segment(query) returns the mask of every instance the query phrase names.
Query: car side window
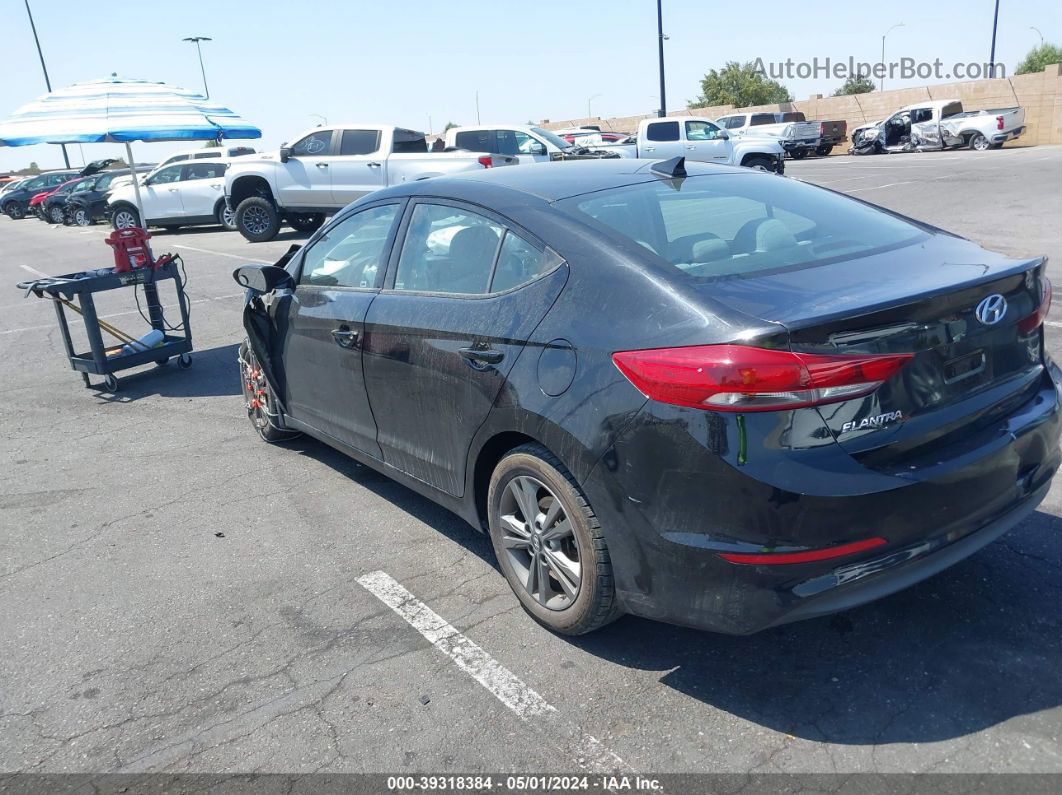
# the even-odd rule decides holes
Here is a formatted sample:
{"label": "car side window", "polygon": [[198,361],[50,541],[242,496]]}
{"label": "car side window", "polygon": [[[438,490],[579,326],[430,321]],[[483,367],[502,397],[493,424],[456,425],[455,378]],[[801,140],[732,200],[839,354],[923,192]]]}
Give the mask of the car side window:
{"label": "car side window", "polygon": [[165,184],[179,181],[181,173],[183,167],[179,165],[164,168],[155,173],[150,180],[150,184]]}
{"label": "car side window", "polygon": [[380,146],[380,130],[343,130],[341,140],[340,155],[366,155],[376,153]]}
{"label": "car side window", "polygon": [[182,180],[190,180],[215,179],[223,177],[226,169],[226,164],[218,162],[204,163],[206,162],[194,162],[183,166],[182,176]]}
{"label": "car side window", "polygon": [[662,142],[676,141],[680,140],[680,130],[678,121],[670,121],[668,122],[660,122],[649,124],[647,128],[646,136],[648,140]]}
{"label": "car side window", "polygon": [[295,156],[320,155],[328,155],[331,146],[332,134],[332,130],[322,130],[310,134],[301,139],[291,147],[291,153]]}
{"label": "car side window", "polygon": [[311,245],[304,256],[299,284],[330,287],[377,288],[384,269],[384,249],[398,213],[399,205],[391,204],[370,208],[351,215],[326,229]]}
{"label": "car side window", "polygon": [[395,289],[458,294],[484,294],[488,291],[490,279],[504,229],[499,225],[479,214],[447,205],[420,203],[415,206],[403,245],[396,276]]}
{"label": "car side window", "polygon": [[553,252],[544,251],[508,229],[503,238],[490,287],[492,293],[501,292],[528,282],[554,268],[561,261]]}
{"label": "car side window", "polygon": [[496,152],[500,154],[511,155],[531,154],[537,142],[534,138],[521,131],[507,130],[499,130],[496,132],[497,138],[497,145]]}
{"label": "car side window", "polygon": [[488,130],[479,130],[475,131],[466,131],[457,133],[455,137],[455,146],[460,149],[477,152],[492,153],[496,153],[496,141],[492,132]]}
{"label": "car side window", "polygon": [[687,140],[694,141],[700,141],[715,140],[719,138],[720,128],[711,122],[703,121],[689,121],[685,123]]}
{"label": "car side window", "polygon": [[196,153],[193,157],[193,159],[202,159],[221,158],[221,151],[204,151],[206,152]]}

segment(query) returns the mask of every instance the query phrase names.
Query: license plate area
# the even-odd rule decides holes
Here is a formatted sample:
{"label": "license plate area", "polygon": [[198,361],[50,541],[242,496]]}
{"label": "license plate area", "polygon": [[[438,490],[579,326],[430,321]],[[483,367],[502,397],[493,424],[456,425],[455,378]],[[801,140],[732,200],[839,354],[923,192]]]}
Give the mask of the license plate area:
{"label": "license plate area", "polygon": [[986,366],[986,356],[983,348],[955,358],[945,362],[943,369],[945,383],[950,385],[976,376],[984,371]]}

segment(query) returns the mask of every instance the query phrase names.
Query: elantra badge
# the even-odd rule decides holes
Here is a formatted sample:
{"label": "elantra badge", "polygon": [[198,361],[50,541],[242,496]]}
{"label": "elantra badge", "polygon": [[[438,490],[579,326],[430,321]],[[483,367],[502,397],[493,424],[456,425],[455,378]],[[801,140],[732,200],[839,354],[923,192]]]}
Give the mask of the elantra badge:
{"label": "elantra badge", "polygon": [[903,419],[902,411],[898,410],[896,411],[888,412],[878,415],[844,423],[841,430],[842,433],[859,430],[863,430],[871,428],[879,428],[891,422],[898,421]]}
{"label": "elantra badge", "polygon": [[997,294],[992,294],[983,299],[976,307],[975,313],[979,321],[985,325],[993,325],[1001,321],[1006,314],[1007,310],[1007,302],[1004,296]]}

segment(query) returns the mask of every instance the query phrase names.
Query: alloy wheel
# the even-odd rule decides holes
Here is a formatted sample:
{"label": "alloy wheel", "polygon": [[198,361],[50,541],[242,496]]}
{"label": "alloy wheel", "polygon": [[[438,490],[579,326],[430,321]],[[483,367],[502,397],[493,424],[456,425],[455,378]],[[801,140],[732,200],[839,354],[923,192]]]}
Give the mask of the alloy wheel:
{"label": "alloy wheel", "polygon": [[80,208],[75,211],[73,218],[76,225],[86,227],[91,224],[91,220],[88,215],[87,210],[83,208]]}
{"label": "alloy wheel", "polygon": [[114,226],[118,229],[132,228],[138,226],[136,218],[131,211],[125,210],[118,210],[114,216]]}
{"label": "alloy wheel", "polygon": [[50,210],[51,219],[54,223],[59,224],[63,222],[63,210],[61,206],[53,206]]}
{"label": "alloy wheel", "polygon": [[266,233],[270,227],[270,218],[268,213],[260,207],[247,207],[243,213],[243,224],[247,231],[253,235],[261,235]]}
{"label": "alloy wheel", "polygon": [[582,578],[581,555],[574,529],[561,501],[541,480],[525,475],[518,475],[509,481],[501,497],[498,509],[502,531],[501,543],[512,567],[528,594],[542,606],[552,610],[564,610],[574,603],[578,595]]}
{"label": "alloy wheel", "polygon": [[236,224],[235,221],[235,212],[227,207],[222,210],[221,219],[223,226],[227,229],[235,229]]}

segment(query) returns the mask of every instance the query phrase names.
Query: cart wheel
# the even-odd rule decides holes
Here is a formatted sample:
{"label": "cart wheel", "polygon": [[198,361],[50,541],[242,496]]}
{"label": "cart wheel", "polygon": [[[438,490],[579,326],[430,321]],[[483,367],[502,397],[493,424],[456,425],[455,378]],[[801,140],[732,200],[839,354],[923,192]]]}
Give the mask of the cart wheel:
{"label": "cart wheel", "polygon": [[185,369],[189,369],[192,365],[192,356],[188,353],[181,353],[178,359],[178,364],[180,368]]}
{"label": "cart wheel", "polygon": [[167,358],[163,358],[159,359],[155,362],[157,366],[167,366],[170,360],[167,356]]}
{"label": "cart wheel", "polygon": [[116,376],[112,374],[105,375],[104,384],[108,392],[116,393],[119,388],[119,381]]}

